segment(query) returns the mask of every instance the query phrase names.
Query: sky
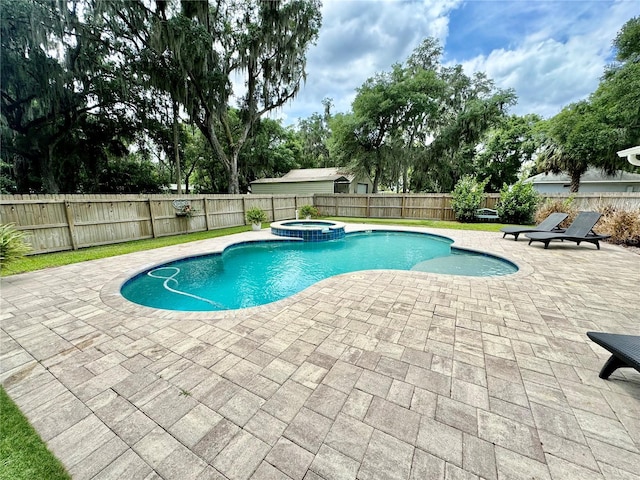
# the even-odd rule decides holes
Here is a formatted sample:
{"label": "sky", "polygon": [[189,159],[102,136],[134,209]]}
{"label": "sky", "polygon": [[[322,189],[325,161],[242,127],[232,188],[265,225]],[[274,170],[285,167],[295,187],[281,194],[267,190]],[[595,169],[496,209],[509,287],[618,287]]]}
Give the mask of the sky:
{"label": "sky", "polygon": [[514,88],[519,102],[509,112],[520,115],[535,113],[545,118],[552,117],[568,104],[586,98],[596,89],[606,66],[613,61],[612,42],[626,21],[640,14],[640,0],[500,0],[324,0],[322,7],[322,25],[316,45],[310,47],[307,56],[307,79],[296,98],[275,114],[286,125],[295,125],[298,120],[323,111],[322,101],[326,96],[333,99],[332,113],[349,112],[357,89],[369,78],[380,72],[389,71],[394,63],[403,63],[415,48],[427,37],[436,37],[444,48],[442,63],[446,65],[462,64],[468,76],[477,71],[485,72],[499,88]]}

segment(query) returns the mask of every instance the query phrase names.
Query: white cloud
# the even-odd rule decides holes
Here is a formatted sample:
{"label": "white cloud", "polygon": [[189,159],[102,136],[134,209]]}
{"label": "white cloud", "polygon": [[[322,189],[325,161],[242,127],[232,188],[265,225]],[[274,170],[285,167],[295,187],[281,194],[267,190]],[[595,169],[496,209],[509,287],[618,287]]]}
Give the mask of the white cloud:
{"label": "white cloud", "polygon": [[545,117],[553,116],[568,104],[587,98],[597,87],[606,65],[611,61],[611,42],[624,23],[633,16],[633,2],[618,2],[603,16],[590,16],[572,23],[553,16],[542,30],[535,31],[510,48],[493,50],[489,55],[483,55],[461,62],[467,72],[483,71],[502,88],[514,88],[519,98],[518,104],[514,110],[517,114],[537,113]]}
{"label": "white cloud", "polygon": [[393,63],[403,62],[422,40],[431,36],[439,39],[445,47],[445,57],[449,63],[462,63],[468,72],[483,71],[502,88],[514,88],[519,98],[514,114],[537,113],[545,117],[552,116],[567,104],[585,98],[596,89],[606,64],[611,61],[611,42],[624,23],[638,13],[638,0],[598,1],[535,1],[463,2],[459,0],[386,1],[378,0],[328,0],[322,6],[323,22],[318,41],[308,52],[307,81],[294,101],[275,114],[288,125],[322,110],[321,100],[326,97],[334,98],[334,112],[348,111],[359,87],[375,73],[389,70]]}
{"label": "white cloud", "polygon": [[334,112],[344,112],[349,110],[357,89],[365,80],[378,72],[389,70],[393,63],[403,62],[422,40],[430,36],[445,39],[448,32],[448,14],[461,0],[439,0],[410,2],[400,1],[333,0],[324,2],[322,9],[323,23],[317,44],[310,49],[307,58],[307,81],[296,99],[278,115],[287,123],[295,123],[297,118],[307,118],[312,112],[322,112],[322,99],[330,96],[334,101]]}

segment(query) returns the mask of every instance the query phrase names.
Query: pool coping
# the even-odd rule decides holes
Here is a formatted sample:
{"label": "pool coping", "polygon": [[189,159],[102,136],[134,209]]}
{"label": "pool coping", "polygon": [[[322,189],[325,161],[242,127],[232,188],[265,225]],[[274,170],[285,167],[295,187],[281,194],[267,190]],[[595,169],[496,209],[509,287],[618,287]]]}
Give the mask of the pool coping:
{"label": "pool coping", "polygon": [[[283,237],[272,234],[267,228],[256,232],[256,238],[247,239],[245,234],[236,234],[225,237],[226,241],[212,245],[204,239],[202,248],[194,248],[195,251],[186,255],[170,253],[160,260],[133,266],[131,270],[124,273],[108,282],[100,291],[100,298],[107,305],[115,310],[125,313],[143,316],[170,317],[179,312],[191,319],[203,319],[214,320],[255,313],[260,314],[268,314],[282,309],[310,296],[314,292],[306,292],[315,287],[321,288],[324,281],[329,279],[324,279],[289,297],[263,305],[238,309],[211,311],[180,311],[161,309],[140,305],[130,301],[123,297],[120,291],[126,281],[156,266],[188,258],[206,255],[221,254],[228,248],[243,244],[264,242],[283,241],[303,241],[292,237]],[[344,224],[346,234],[373,231],[397,231],[427,234],[433,236],[447,239],[452,241],[452,247],[477,253],[486,254],[511,262],[518,267],[518,271],[501,277],[510,276],[523,276],[530,275],[533,271],[532,265],[521,259],[517,261],[500,254],[457,245],[453,239],[427,228],[419,227],[373,225],[369,224]],[[417,271],[411,271],[416,274],[429,276],[436,275],[449,276],[448,274]],[[449,275],[454,277],[481,279],[489,280],[494,277],[482,277],[459,275]],[[358,273],[372,272],[372,270],[362,270],[334,276],[338,278]],[[408,271],[402,270],[375,269],[374,272],[397,271]]]}

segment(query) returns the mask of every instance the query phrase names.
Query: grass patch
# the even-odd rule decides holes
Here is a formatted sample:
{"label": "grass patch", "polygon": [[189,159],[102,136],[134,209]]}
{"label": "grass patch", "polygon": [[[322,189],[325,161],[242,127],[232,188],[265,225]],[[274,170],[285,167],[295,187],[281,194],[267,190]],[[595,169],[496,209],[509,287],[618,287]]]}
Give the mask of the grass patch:
{"label": "grass patch", "polygon": [[140,251],[175,245],[194,241],[208,239],[247,231],[251,229],[250,225],[199,232],[127,242],[116,244],[84,248],[73,251],[66,251],[28,256],[16,260],[1,270],[0,275],[5,276],[87,261],[110,257]]}
{"label": "grass patch", "polygon": [[48,449],[39,436],[1,386],[0,388],[0,480],[32,480],[36,479],[59,480],[67,480],[72,479],[62,465]]}
{"label": "grass patch", "polygon": [[443,228],[459,230],[469,230],[480,231],[497,232],[506,225],[499,223],[463,223],[455,221],[424,220],[420,219],[395,219],[365,218],[343,217],[326,217],[326,219],[338,221],[346,223],[363,223],[374,224],[391,225],[414,226],[436,228]]}

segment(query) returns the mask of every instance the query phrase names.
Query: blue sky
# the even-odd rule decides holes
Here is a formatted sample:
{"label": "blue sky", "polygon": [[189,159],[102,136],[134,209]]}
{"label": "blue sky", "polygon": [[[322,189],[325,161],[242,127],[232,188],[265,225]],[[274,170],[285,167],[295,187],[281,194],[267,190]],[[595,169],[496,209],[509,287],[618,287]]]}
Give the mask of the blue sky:
{"label": "blue sky", "polygon": [[323,23],[316,46],[311,47],[307,56],[307,81],[296,98],[275,115],[289,125],[316,112],[322,112],[322,98],[333,98],[333,113],[349,111],[357,89],[368,78],[379,72],[390,70],[392,63],[403,62],[423,39],[430,36],[439,39],[444,48],[443,64],[462,64],[468,74],[483,70],[500,88],[514,88],[519,99],[512,112],[517,114],[536,113],[546,118],[553,116],[567,104],[585,98],[596,89],[605,67],[612,59],[612,41],[626,21],[640,14],[640,0],[597,1],[559,0],[469,0],[325,0],[322,7]]}

